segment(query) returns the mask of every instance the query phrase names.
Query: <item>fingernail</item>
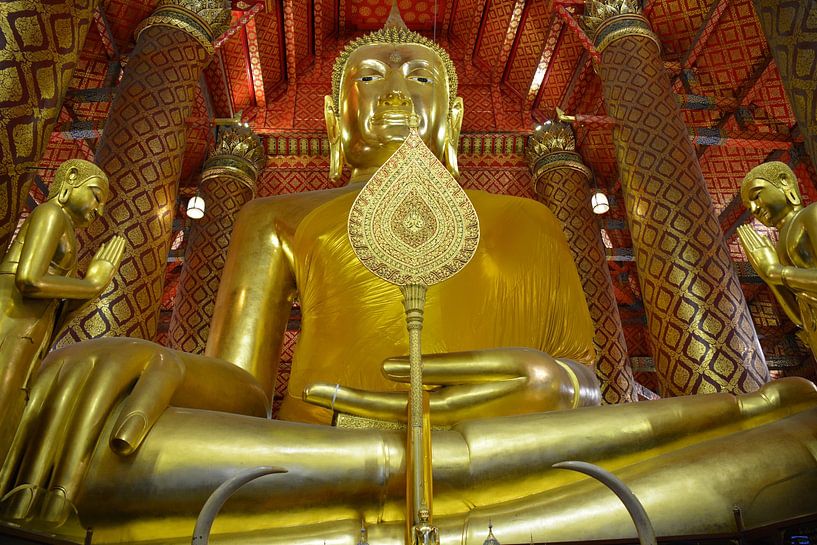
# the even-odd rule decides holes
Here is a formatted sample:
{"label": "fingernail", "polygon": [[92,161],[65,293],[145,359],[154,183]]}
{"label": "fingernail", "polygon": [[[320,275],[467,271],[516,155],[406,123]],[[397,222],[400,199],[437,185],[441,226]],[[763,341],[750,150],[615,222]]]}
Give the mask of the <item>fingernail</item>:
{"label": "fingernail", "polygon": [[20,488],[17,492],[12,491],[11,497],[6,501],[7,508],[2,511],[12,520],[22,520],[26,518],[32,506],[34,498],[34,491],[31,487]]}
{"label": "fingernail", "polygon": [[140,413],[134,413],[127,417],[113,435],[111,446],[114,450],[120,454],[126,455],[131,453],[135,450],[134,445],[136,445],[146,431],[147,425],[147,420],[144,414]]}
{"label": "fingernail", "polygon": [[65,491],[61,487],[48,492],[46,496],[42,512],[42,518],[44,522],[58,526],[63,524],[67,519],[70,512],[70,501],[67,499]]}

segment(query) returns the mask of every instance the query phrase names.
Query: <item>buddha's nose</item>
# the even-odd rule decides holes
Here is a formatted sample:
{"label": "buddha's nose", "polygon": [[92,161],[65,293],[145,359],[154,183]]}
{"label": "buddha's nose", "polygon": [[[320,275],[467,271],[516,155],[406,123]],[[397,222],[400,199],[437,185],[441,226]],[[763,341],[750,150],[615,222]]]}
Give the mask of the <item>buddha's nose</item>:
{"label": "buddha's nose", "polygon": [[382,107],[398,109],[406,109],[413,110],[413,104],[411,98],[399,91],[391,91],[382,96],[378,100],[378,106]]}

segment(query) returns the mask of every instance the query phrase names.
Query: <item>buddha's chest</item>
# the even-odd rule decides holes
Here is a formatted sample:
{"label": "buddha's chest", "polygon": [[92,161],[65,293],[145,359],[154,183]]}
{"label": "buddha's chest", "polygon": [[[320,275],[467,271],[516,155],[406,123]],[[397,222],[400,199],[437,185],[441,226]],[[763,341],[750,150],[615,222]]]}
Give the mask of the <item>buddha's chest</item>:
{"label": "buddha's chest", "polygon": [[802,268],[812,268],[817,266],[817,257],[815,253],[814,245],[810,238],[800,224],[796,222],[791,222],[779,232],[778,254],[784,265],[787,264]]}
{"label": "buddha's chest", "polygon": [[66,230],[61,236],[58,243],[49,265],[49,274],[60,275],[75,275],[77,267],[77,250],[78,244],[75,232],[72,230]]}

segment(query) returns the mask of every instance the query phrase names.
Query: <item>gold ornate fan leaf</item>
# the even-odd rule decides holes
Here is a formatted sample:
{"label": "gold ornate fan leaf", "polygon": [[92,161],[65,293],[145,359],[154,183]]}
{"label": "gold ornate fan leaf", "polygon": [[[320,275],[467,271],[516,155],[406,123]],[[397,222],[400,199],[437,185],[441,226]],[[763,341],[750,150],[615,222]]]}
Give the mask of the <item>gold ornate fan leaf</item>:
{"label": "gold ornate fan leaf", "polygon": [[411,129],[408,137],[388,161],[383,164],[360,192],[351,209],[348,224],[349,239],[356,254],[366,267],[378,276],[392,283],[403,286],[415,284],[429,286],[440,282],[454,275],[468,263],[475,253],[479,240],[479,223],[475,209],[462,188],[423,142],[415,129]]}

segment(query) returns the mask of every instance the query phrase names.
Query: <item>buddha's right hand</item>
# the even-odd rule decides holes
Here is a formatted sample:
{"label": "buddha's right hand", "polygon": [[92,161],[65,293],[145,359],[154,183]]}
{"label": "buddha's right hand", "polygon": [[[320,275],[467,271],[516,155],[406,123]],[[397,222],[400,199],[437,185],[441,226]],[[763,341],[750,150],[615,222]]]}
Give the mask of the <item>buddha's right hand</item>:
{"label": "buddha's right hand", "polygon": [[[110,416],[120,409],[107,440],[111,449],[124,457],[134,452],[168,406],[196,408],[266,417],[268,410],[266,395],[252,376],[228,362],[177,352],[143,340],[124,338],[108,338],[79,343],[51,353],[43,362],[44,368],[35,382],[7,459],[0,472],[0,497],[10,494],[5,516],[22,520],[41,508],[40,517],[45,521],[61,521],[67,514],[65,500],[73,501],[79,492],[94,449]],[[48,489],[46,505],[35,506],[33,490]]]}
{"label": "buddha's right hand", "polygon": [[[500,348],[496,349],[429,355],[423,355],[424,384],[430,391],[431,416],[433,425],[452,425],[462,420],[573,408],[600,404],[600,391],[591,367],[569,360],[558,360],[540,351],[522,348]],[[372,392],[331,384],[315,384],[306,388],[302,395],[305,401],[337,411],[359,416],[388,420],[406,421],[406,392]],[[386,360],[383,364],[383,373],[392,380],[405,383],[409,381],[409,358],[399,357]]]}

